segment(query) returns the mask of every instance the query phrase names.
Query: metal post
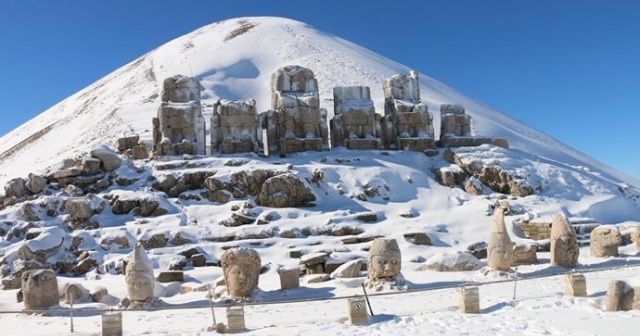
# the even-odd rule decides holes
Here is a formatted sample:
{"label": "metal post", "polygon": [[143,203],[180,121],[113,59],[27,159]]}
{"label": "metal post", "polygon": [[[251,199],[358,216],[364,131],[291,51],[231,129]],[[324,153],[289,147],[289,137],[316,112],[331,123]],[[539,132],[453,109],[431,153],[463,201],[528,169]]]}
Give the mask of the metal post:
{"label": "metal post", "polygon": [[217,324],[214,311],[213,298],[213,296],[211,290],[211,286],[207,284],[209,296],[209,300],[212,316],[213,323],[214,329]]}
{"label": "metal post", "polygon": [[369,300],[368,295],[365,288],[364,283],[362,283],[361,286],[363,290],[365,297],[365,299],[369,308],[369,310],[372,316],[375,316],[372,310],[371,305]]}
{"label": "metal post", "polygon": [[70,296],[70,332],[73,333],[74,333],[74,328],[73,315],[73,311],[74,295],[73,291],[68,291],[68,293]]}
{"label": "metal post", "polygon": [[515,277],[513,293],[513,300],[517,299],[516,298],[516,292],[518,276],[517,266],[515,269]]}

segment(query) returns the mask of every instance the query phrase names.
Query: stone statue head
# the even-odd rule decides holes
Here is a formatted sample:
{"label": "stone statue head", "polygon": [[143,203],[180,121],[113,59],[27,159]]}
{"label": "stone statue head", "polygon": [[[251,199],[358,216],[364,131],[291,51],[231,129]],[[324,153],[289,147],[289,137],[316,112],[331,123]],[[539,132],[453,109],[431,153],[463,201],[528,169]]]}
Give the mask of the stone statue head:
{"label": "stone statue head", "polygon": [[129,258],[125,272],[125,278],[127,285],[128,298],[132,301],[142,301],[149,302],[153,300],[154,296],[154,288],[155,282],[152,264],[140,243],[138,243]]}
{"label": "stone statue head", "polygon": [[59,304],[59,296],[57,279],[55,272],[49,269],[37,269],[27,271],[22,274],[22,291],[24,299],[24,306],[25,310],[32,310],[45,309]]}
{"label": "stone statue head", "polygon": [[398,274],[401,269],[401,253],[398,245],[395,239],[389,239],[379,238],[374,240],[368,254],[368,260],[367,275],[369,279],[374,279],[392,277]]}
{"label": "stone statue head", "polygon": [[261,258],[255,250],[247,248],[233,248],[228,250],[222,255],[221,262],[224,274],[225,282],[230,296],[238,298],[250,296],[257,286],[259,278],[261,265]]}

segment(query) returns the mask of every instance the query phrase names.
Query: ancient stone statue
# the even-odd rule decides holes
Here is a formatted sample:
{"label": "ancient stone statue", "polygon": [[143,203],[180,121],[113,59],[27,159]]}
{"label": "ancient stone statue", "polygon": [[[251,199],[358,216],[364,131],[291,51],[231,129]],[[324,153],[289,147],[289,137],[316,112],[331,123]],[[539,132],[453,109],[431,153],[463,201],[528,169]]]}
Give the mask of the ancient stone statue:
{"label": "ancient stone statue", "polygon": [[59,296],[58,285],[55,272],[49,269],[38,269],[26,271],[22,274],[22,291],[24,302],[24,310],[35,310],[46,309],[53,306],[59,305]]}
{"label": "ancient stone statue", "polygon": [[396,276],[400,273],[401,267],[401,253],[398,245],[396,239],[389,239],[379,238],[374,240],[368,253],[367,278],[370,282],[383,281],[393,281]]}
{"label": "ancient stone statue", "polygon": [[261,260],[259,255],[254,249],[242,248],[232,248],[225,251],[221,258],[221,263],[228,292],[231,297],[238,298],[250,297],[255,289],[258,285],[261,265]]}
{"label": "ancient stone statue", "polygon": [[494,269],[500,271],[508,271],[512,265],[514,260],[513,248],[513,244],[507,232],[504,219],[505,207],[500,206],[495,209],[494,214],[491,232],[489,239],[487,253],[487,261],[489,266]]}
{"label": "ancient stone statue", "polygon": [[426,149],[435,147],[433,124],[433,116],[428,112],[427,105],[421,102],[420,97],[418,72],[411,71],[409,75],[402,74],[398,74],[386,79],[383,83],[383,87],[385,99],[385,115],[382,120],[382,129],[385,148],[391,148],[421,151]]}
{"label": "ancient stone statue", "polygon": [[614,226],[601,226],[594,229],[590,234],[590,252],[592,257],[616,257],[620,254],[618,248],[622,241],[622,237],[618,228]]}
{"label": "ancient stone statue", "polygon": [[373,101],[371,100],[369,87],[363,86],[353,86],[349,87],[333,87],[334,105],[334,117],[331,121],[331,142],[332,148],[343,146],[349,149],[377,149],[382,147],[380,124],[380,115],[375,113],[375,109]]}
{"label": "ancient stone statue", "polygon": [[155,282],[153,270],[153,266],[146,253],[142,245],[138,242],[129,258],[125,271],[125,278],[127,285],[127,289],[128,297],[132,304],[151,303],[154,299],[154,288]]}
{"label": "ancient stone statue", "polygon": [[153,118],[153,134],[154,150],[160,155],[205,154],[205,122],[201,110],[200,97],[201,85],[196,79],[180,75],[175,75],[164,80],[163,89],[161,96],[162,102],[156,118]]}
{"label": "ancient stone statue", "polygon": [[223,153],[254,152],[258,150],[257,135],[259,124],[255,100],[250,99],[246,100],[232,100],[220,99],[214,105],[214,112],[211,119],[211,139],[212,151],[216,151]]}
{"label": "ancient stone statue", "polygon": [[311,150],[322,151],[327,141],[328,133],[326,118],[326,110],[320,108],[317,80],[311,70],[300,66],[286,66],[275,71],[272,75],[271,80],[272,102],[271,106],[272,110],[261,114],[261,126],[267,133],[267,141],[269,150],[279,150],[281,154]]}
{"label": "ancient stone statue", "polygon": [[555,267],[556,265],[568,268],[572,268],[576,266],[579,255],[579,246],[575,232],[564,215],[561,213],[557,213],[552,220],[551,234],[550,232],[551,257],[550,264]]}
{"label": "ancient stone statue", "polygon": [[472,134],[471,125],[471,117],[465,113],[465,108],[461,105],[442,104],[440,107],[441,120],[440,139],[437,144],[442,147],[479,146],[483,144],[491,144],[509,149],[508,141],[506,138],[494,137],[483,137]]}

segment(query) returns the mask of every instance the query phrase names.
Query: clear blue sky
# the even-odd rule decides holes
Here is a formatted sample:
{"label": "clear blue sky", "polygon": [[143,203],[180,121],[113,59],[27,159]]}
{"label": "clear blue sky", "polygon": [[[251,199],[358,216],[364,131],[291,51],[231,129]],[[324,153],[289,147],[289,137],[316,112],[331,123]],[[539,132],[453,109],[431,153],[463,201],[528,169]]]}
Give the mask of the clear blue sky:
{"label": "clear blue sky", "polygon": [[4,78],[0,83],[0,136],[58,102],[130,61],[166,42],[212,22],[242,16],[283,16],[303,21],[322,30],[345,38],[433,77],[614,167],[640,178],[640,156],[637,152],[640,121],[640,0],[605,1],[575,0],[499,1],[375,1],[324,0],[308,1],[214,0],[170,1],[3,0],[0,9],[0,73]]}

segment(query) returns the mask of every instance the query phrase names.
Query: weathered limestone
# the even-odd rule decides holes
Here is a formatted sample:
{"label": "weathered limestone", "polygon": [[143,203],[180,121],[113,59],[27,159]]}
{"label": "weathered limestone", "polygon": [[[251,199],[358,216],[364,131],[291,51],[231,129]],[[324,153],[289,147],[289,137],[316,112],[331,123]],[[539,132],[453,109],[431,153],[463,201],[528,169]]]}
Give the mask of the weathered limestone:
{"label": "weathered limestone", "polygon": [[139,141],[139,135],[132,135],[134,136],[129,136],[117,139],[118,145],[118,151],[120,152],[124,152],[133,148],[138,145]]}
{"label": "weathered limestone", "polygon": [[27,178],[26,181],[25,185],[28,191],[29,191],[33,194],[37,194],[41,192],[46,187],[47,183],[47,182],[46,178],[40,175],[38,175],[30,173]]}
{"label": "weathered limestone", "polygon": [[618,228],[614,226],[600,226],[591,231],[590,236],[590,252],[592,257],[617,257],[619,254],[618,247],[622,241],[622,237]]}
{"label": "weathered limestone", "polygon": [[418,72],[411,71],[409,75],[402,74],[398,74],[386,79],[383,83],[383,87],[385,100],[385,115],[382,119],[381,123],[384,142],[384,147],[388,148],[406,150],[421,151],[435,147],[433,123],[433,118],[430,112],[428,112],[427,105],[421,102],[420,97]]}
{"label": "weathered limestone", "polygon": [[355,325],[362,325],[368,323],[368,317],[366,303],[365,298],[361,296],[357,296],[355,297],[347,299],[347,310],[348,320],[350,324]]}
{"label": "weathered limestone", "polygon": [[368,253],[367,276],[365,283],[369,288],[376,288],[385,283],[397,284],[399,276],[401,278],[400,272],[401,268],[401,253],[397,241],[393,239],[378,238],[373,241]]}
{"label": "weathered limestone", "polygon": [[227,332],[232,333],[240,332],[246,330],[245,321],[244,310],[243,306],[233,306],[231,307],[227,307],[226,314],[227,312]]}
{"label": "weathered limestone", "polygon": [[340,266],[334,270],[331,274],[331,278],[354,278],[360,276],[360,272],[362,268],[362,262],[359,258],[355,260],[352,260],[345,263]]}
{"label": "weathered limestone", "polygon": [[104,313],[102,316],[102,335],[115,335],[119,336],[123,335],[122,313]]}
{"label": "weathered limestone", "polygon": [[381,116],[375,112],[374,102],[371,99],[369,87],[363,86],[352,86],[348,87],[333,87],[334,107],[334,118],[330,121],[331,137],[331,148],[342,146],[349,149],[360,149],[362,150],[382,148],[381,132],[380,125]]}
{"label": "weathered limestone", "polygon": [[201,84],[194,78],[178,75],[164,79],[161,105],[158,110],[157,118],[153,118],[153,134],[154,150],[160,155],[205,154],[205,122],[201,111],[200,96]]}
{"label": "weathered limestone", "polygon": [[220,99],[214,105],[214,112],[211,118],[211,145],[212,151],[223,153],[254,152],[258,150],[258,135],[259,119],[256,110],[256,101],[251,99],[245,100],[232,100]]}
{"label": "weathered limestone", "polygon": [[513,251],[513,265],[526,265],[537,264],[538,262],[537,254],[538,246],[537,244],[519,244],[514,246]]}
{"label": "weathered limestone", "polygon": [[35,270],[30,270],[22,273],[22,290],[24,302],[24,307],[25,311],[46,309],[53,306],[59,305],[59,298],[58,285],[55,272],[49,269],[39,269]]}
{"label": "weathered limestone", "polygon": [[512,265],[514,260],[513,249],[513,244],[506,230],[504,218],[505,207],[497,207],[495,210],[492,226],[492,230],[489,238],[487,254],[488,265],[495,270],[504,271],[508,271]]}
{"label": "weathered limestone", "polygon": [[300,66],[286,66],[277,70],[272,74],[271,81],[272,102],[271,106],[272,110],[262,113],[260,117],[262,129],[266,131],[267,135],[266,139],[263,137],[269,152],[278,150],[282,156],[289,153],[312,150],[321,152],[327,144],[328,132],[326,121],[326,110],[320,108],[317,80],[311,70]]}
{"label": "weathered limestone", "polygon": [[564,279],[565,285],[565,294],[569,296],[578,297],[587,297],[586,281],[585,276],[581,274],[566,274]]}
{"label": "weathered limestone", "polygon": [[311,189],[302,182],[296,174],[288,173],[268,178],[263,185],[256,201],[260,205],[277,208],[290,207],[299,207],[311,205],[316,198]]}
{"label": "weathered limestone", "polygon": [[152,302],[154,299],[154,290],[155,282],[153,270],[153,266],[142,246],[139,242],[129,257],[125,271],[125,279],[127,286],[128,298],[134,306]]}
{"label": "weathered limestone", "polygon": [[508,141],[506,138],[486,137],[473,136],[471,126],[471,117],[465,113],[465,108],[460,105],[454,105],[442,104],[440,108],[441,120],[440,139],[437,144],[442,147],[479,146],[483,144],[491,144],[509,149]]}
{"label": "weathered limestone", "polygon": [[605,311],[625,311],[635,309],[640,309],[640,298],[637,293],[640,293],[640,287],[632,287],[624,281],[617,280],[613,280],[609,282],[607,289],[607,293],[605,301]]}
{"label": "weathered limestone", "polygon": [[300,268],[296,266],[297,267],[283,267],[277,270],[280,278],[281,289],[294,289],[300,287],[299,275],[300,277]]}
{"label": "weathered limestone", "polygon": [[328,255],[329,254],[322,252],[317,253],[309,254],[302,256],[299,262],[302,265],[304,265],[305,272],[307,275],[316,274],[320,274],[325,273],[325,268]]}
{"label": "weathered limestone", "polygon": [[459,293],[459,308],[461,313],[472,314],[476,314],[480,312],[479,299],[479,291],[478,287],[472,286],[466,286],[460,288]]}
{"label": "weathered limestone", "polygon": [[550,264],[553,266],[561,266],[567,268],[572,268],[576,266],[579,255],[579,246],[575,232],[572,227],[570,227],[567,218],[561,213],[557,213],[552,220],[550,243],[551,257]]}
{"label": "weathered limestone", "polygon": [[5,192],[5,196],[10,197],[15,197],[20,198],[26,196],[25,180],[22,178],[14,178],[6,183],[4,187]]}
{"label": "weathered limestone", "polygon": [[260,257],[256,251],[252,249],[239,247],[241,248],[232,248],[225,251],[221,258],[221,263],[228,292],[231,297],[238,298],[250,297],[255,289],[258,285],[261,263]]}

